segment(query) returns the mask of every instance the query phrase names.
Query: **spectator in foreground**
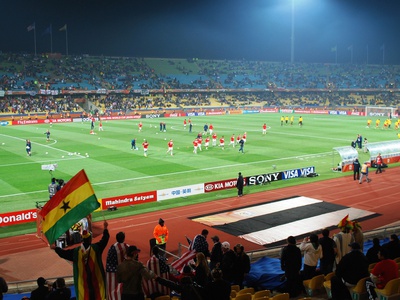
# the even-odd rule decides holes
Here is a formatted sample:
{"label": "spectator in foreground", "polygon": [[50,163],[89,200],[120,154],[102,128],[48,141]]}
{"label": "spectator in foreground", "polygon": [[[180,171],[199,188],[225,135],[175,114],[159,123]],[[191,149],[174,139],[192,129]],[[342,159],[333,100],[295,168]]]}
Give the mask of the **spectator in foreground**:
{"label": "spectator in foreground", "polygon": [[38,288],[37,288],[31,292],[30,299],[33,300],[45,300],[47,296],[50,292],[49,286],[48,286],[46,281],[43,277],[39,277],[37,280],[37,282]]}
{"label": "spectator in foreground", "polygon": [[320,270],[322,274],[327,275],[327,274],[332,272],[333,270],[334,263],[337,250],[336,245],[336,244],[333,239],[329,237],[330,231],[327,229],[323,229],[322,232],[322,236],[319,240],[319,244],[321,245],[322,249],[323,256],[320,260]]}
{"label": "spectator in foreground", "polygon": [[288,292],[291,297],[295,297],[299,294],[302,289],[301,285],[302,285],[300,274],[300,270],[302,265],[302,257],[300,249],[296,245],[296,239],[292,236],[287,237],[287,245],[281,249],[281,255],[280,259],[281,263],[281,269],[285,272],[284,276],[286,280],[285,285],[282,292]]}

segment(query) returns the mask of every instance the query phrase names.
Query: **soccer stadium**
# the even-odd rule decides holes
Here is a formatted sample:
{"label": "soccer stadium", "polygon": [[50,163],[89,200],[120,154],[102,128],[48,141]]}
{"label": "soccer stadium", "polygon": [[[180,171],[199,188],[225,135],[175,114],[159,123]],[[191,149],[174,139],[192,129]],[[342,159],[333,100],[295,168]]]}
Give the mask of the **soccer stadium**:
{"label": "soccer stadium", "polygon": [[[328,51],[336,59],[326,62],[277,61],[252,59],[174,58],[79,54],[71,53],[67,42],[63,51],[37,51],[36,44],[54,32],[50,25],[40,37],[37,23],[32,23],[24,30],[35,38],[34,53],[0,52],[0,238],[3,246],[0,252],[0,283],[3,299],[154,299],[158,300],[175,299],[314,299],[400,299],[399,195],[397,177],[400,160],[400,64],[384,62],[385,44],[375,63],[353,61],[353,45],[345,47],[352,61],[338,62],[338,45],[331,46]],[[67,38],[69,27],[65,23],[56,32]],[[383,261],[393,275],[378,270]]]}

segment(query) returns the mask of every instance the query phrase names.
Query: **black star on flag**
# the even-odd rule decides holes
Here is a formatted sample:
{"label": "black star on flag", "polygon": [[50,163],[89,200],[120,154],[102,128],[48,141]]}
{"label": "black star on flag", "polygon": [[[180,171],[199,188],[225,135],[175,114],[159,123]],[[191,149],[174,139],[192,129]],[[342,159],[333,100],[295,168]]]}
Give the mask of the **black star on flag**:
{"label": "black star on flag", "polygon": [[67,202],[63,201],[63,206],[62,204],[61,209],[65,210],[64,211],[65,214],[67,210],[72,208],[69,206],[69,201]]}

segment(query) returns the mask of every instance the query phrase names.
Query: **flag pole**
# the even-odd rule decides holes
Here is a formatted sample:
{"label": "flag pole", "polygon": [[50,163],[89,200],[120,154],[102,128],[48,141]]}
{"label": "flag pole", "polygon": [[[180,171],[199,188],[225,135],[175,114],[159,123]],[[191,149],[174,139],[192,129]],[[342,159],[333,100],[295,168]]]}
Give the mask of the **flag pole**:
{"label": "flag pole", "polygon": [[66,56],[68,56],[68,32],[67,25],[65,29],[66,37]]}
{"label": "flag pole", "polygon": [[366,57],[366,63],[368,66],[369,60],[369,50],[368,43],[366,47],[366,52],[367,56]]}
{"label": "flag pole", "polygon": [[35,24],[33,29],[34,31],[34,55],[37,56],[37,52],[36,41],[36,26]]}
{"label": "flag pole", "polygon": [[50,37],[51,49],[50,53],[52,54],[53,52],[53,48],[52,33],[52,24],[50,24]]}

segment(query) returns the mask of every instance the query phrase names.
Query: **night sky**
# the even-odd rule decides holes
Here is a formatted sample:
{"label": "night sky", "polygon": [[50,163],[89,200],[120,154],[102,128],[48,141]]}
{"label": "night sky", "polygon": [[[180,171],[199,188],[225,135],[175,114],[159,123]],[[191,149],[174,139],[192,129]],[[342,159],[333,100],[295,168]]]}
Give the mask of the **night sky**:
{"label": "night sky", "polygon": [[[113,56],[177,58],[226,59],[233,60],[240,59],[291,62],[292,8],[292,0],[90,0],[1,0],[2,17],[0,23],[0,48],[1,52],[34,53],[34,31],[28,32],[27,27],[35,22],[37,53],[50,52],[66,53],[66,36],[68,40],[68,53]],[[400,0],[295,0],[294,38],[294,62],[335,63],[337,57],[337,63],[350,63],[353,53],[353,63],[386,64],[400,64]],[[67,32],[58,30],[67,23]],[[45,32],[52,24],[52,35]]]}

